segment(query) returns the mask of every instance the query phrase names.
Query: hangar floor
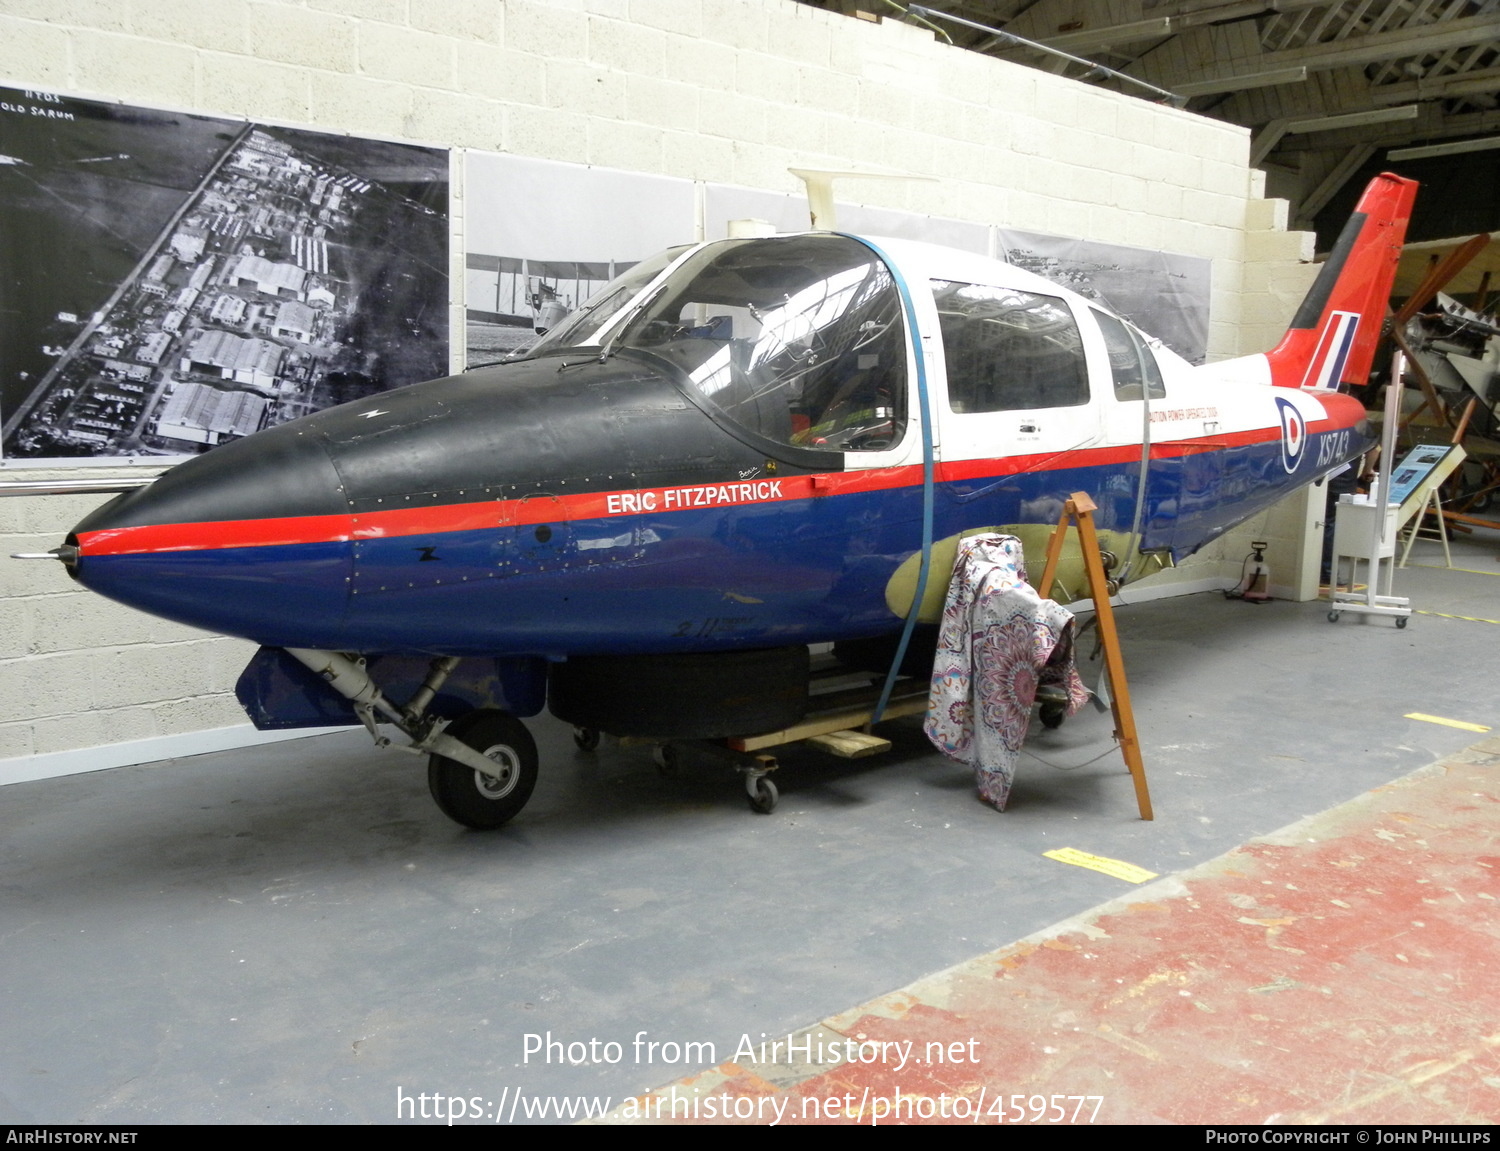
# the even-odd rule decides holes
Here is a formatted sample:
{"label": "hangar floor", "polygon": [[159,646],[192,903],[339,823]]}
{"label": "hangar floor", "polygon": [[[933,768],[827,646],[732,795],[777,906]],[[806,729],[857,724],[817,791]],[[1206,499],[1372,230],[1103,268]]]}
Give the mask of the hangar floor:
{"label": "hangar floor", "polygon": [[[780,808],[769,818],[749,813],[738,780],[708,761],[666,780],[642,747],[579,752],[562,724],[534,721],[544,772],[531,806],[504,832],[479,835],[450,824],[431,803],[416,759],[372,750],[359,732],[7,787],[0,808],[0,949],[6,1041],[0,1055],[0,1117],[11,1123],[386,1122],[402,1118],[556,1121],[559,1107],[619,1108],[627,1099],[735,1059],[739,1066],[691,1082],[750,1095],[856,1081],[832,1068],[786,1068],[758,1047],[818,1024],[898,1042],[891,1015],[921,1024],[904,1036],[978,1044],[990,1093],[1105,1095],[1097,1121],[1291,1118],[1404,1122],[1500,1119],[1493,957],[1496,913],[1495,774],[1480,733],[1409,717],[1410,712],[1495,727],[1496,542],[1457,545],[1454,570],[1408,567],[1396,579],[1419,613],[1406,630],[1349,616],[1331,625],[1321,604],[1244,605],[1214,593],[1132,606],[1118,616],[1157,819],[1142,823],[1104,717],[1089,711],[1032,741],[1006,814],[977,803],[968,774],[931,751],[914,720],[892,723],[893,753],[853,762],[798,750],[782,756]],[[1147,1010],[1105,1019],[1095,983],[1193,993],[1227,953],[1260,952],[1287,963],[1226,967],[1200,1015],[1218,1024],[1190,1034]],[[1361,1034],[1377,1029],[1385,1004],[1425,989],[1445,1027],[1376,1050],[1328,1031],[1359,1003]],[[1311,897],[1335,907],[1350,955],[1335,977],[1293,968]],[[1283,1100],[1306,1071],[1297,1053],[1333,1066],[1345,1097],[1360,1100],[1395,1076],[1407,1085],[1354,1112]],[[1061,846],[1130,862],[1164,877],[1147,888],[1042,856]],[[1182,1096],[1186,1058],[1214,1067],[1192,1115],[1125,1088],[1151,1079]],[[1406,987],[1357,970],[1367,942],[1421,963],[1429,983]],[[1411,934],[1425,877],[1448,898],[1429,920],[1484,946],[1472,953]],[[1457,805],[1455,786],[1477,810],[1444,821],[1438,864],[1407,841]],[[947,1081],[907,1067],[879,1079],[884,1088],[938,1095]],[[1419,773],[1388,803],[1364,795],[1444,758],[1464,769]],[[1035,959],[1100,956],[1115,947],[1097,979]],[[1273,845],[1313,839],[1325,845],[1280,862],[1251,839],[1269,836]],[[1209,932],[1186,911],[1229,901]],[[1225,886],[1227,875],[1277,892],[1262,899]],[[993,981],[1021,965],[1036,983]],[[1256,981],[1231,1005],[1231,980]],[[1007,1013],[1021,986],[1035,1003]],[[1129,894],[1136,910],[1099,906]],[[1360,848],[1325,846],[1352,834]]]}

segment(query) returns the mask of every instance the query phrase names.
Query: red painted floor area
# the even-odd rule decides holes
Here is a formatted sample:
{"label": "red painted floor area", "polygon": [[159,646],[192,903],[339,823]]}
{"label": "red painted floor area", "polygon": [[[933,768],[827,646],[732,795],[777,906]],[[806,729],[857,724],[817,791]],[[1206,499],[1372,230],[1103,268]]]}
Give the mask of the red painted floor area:
{"label": "red painted floor area", "polygon": [[984,1122],[1048,1121],[1221,1124],[1456,1124],[1500,1121],[1500,738],[1488,741],[1194,869],[1132,890],[1123,898],[795,1034],[765,1037],[766,1047],[622,1105],[611,1119],[772,1122]]}

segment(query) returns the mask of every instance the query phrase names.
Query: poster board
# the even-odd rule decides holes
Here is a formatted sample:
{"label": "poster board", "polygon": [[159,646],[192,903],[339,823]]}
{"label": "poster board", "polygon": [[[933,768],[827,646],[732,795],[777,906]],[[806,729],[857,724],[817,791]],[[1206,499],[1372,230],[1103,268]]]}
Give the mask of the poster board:
{"label": "poster board", "polygon": [[1426,505],[1430,496],[1462,463],[1467,455],[1461,445],[1417,445],[1392,470],[1389,503],[1399,505],[1398,526],[1404,525]]}
{"label": "poster board", "polygon": [[0,89],[0,267],[7,303],[0,311],[0,461],[7,465],[106,463],[185,456],[343,401],[445,374],[449,366],[449,155],[448,150],[31,91]]}
{"label": "poster board", "polygon": [[690,180],[470,150],[464,157],[466,367],[472,371],[523,351],[547,329],[639,261],[665,249],[697,240],[694,184]]}

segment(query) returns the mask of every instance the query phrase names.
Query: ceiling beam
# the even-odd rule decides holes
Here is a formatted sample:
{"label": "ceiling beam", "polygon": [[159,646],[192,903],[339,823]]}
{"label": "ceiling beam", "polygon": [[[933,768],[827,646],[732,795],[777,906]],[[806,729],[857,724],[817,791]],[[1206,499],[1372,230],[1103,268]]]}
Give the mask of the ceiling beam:
{"label": "ceiling beam", "polygon": [[1047,17],[1047,11],[1039,6],[1028,10],[1007,25],[1008,32],[1072,53],[1091,53],[1157,39],[1231,20],[1247,20],[1276,12],[1299,12],[1328,5],[1329,0],[1229,0],[1229,3],[1210,3],[1206,5],[1178,5],[1178,10],[1139,20],[1126,20],[1113,23],[1096,24],[1069,32],[1046,34],[1039,26]]}
{"label": "ceiling beam", "polygon": [[[1336,34],[1334,39],[1345,39],[1355,32],[1361,30],[1363,20],[1375,0],[1360,0],[1358,7],[1349,16]],[[1397,5],[1392,4],[1382,11],[1384,15]]]}
{"label": "ceiling beam", "polygon": [[1050,46],[1073,52],[1096,51],[1163,37],[1224,21],[1244,19],[1266,14],[1316,8],[1328,4],[1328,0],[1233,0],[1229,3],[1199,7],[1179,6],[1179,12],[1132,21],[1100,24],[1054,35],[1034,34],[1031,38]]}
{"label": "ceiling beam", "polygon": [[1500,66],[1486,69],[1455,73],[1433,79],[1420,79],[1379,86],[1371,90],[1370,101],[1379,105],[1402,103],[1414,100],[1428,100],[1500,92]]}
{"label": "ceiling beam", "polygon": [[1374,125],[1331,132],[1315,139],[1301,137],[1283,140],[1282,147],[1285,152],[1324,152],[1328,150],[1343,150],[1364,143],[1371,143],[1379,148],[1396,149],[1469,137],[1492,135],[1500,131],[1500,110],[1444,115],[1436,105],[1422,105],[1423,113],[1418,121],[1409,126],[1403,125],[1388,126]]}
{"label": "ceiling beam", "polygon": [[[1435,103],[1442,99],[1500,97],[1500,65],[1496,67],[1381,85],[1371,84],[1360,68],[1318,72],[1319,82],[1296,87],[1271,84],[1272,91],[1256,91],[1260,84],[1216,82],[1210,86],[1233,93],[1229,101],[1213,110],[1212,115],[1252,127],[1276,119],[1306,118],[1322,111],[1329,115],[1411,103]],[[1197,88],[1174,85],[1174,90],[1190,97],[1201,94]]]}
{"label": "ceiling beam", "polygon": [[1291,22],[1290,27],[1272,27],[1267,29],[1268,36],[1274,32],[1280,35],[1280,42],[1274,50],[1281,50],[1286,48],[1297,36],[1303,26],[1311,16],[1311,9],[1303,9],[1297,16],[1296,20]]}
{"label": "ceiling beam", "polygon": [[1295,134],[1337,130],[1344,128],[1399,121],[1418,119],[1419,107],[1416,103],[1387,108],[1362,110],[1313,117],[1288,119],[1285,131],[1289,134]]}
{"label": "ceiling beam", "polygon": [[1038,38],[1039,43],[1071,52],[1091,52],[1172,35],[1181,30],[1172,16],[1162,16],[1138,21],[1094,28],[1087,28],[1072,32]]}
{"label": "ceiling beam", "polygon": [[[1304,66],[1311,71],[1363,65],[1405,56],[1441,51],[1496,40],[1497,22],[1494,16],[1473,16],[1454,19],[1440,24],[1431,24],[1270,52],[1218,59],[1188,73],[1164,77],[1151,64],[1155,52],[1147,54],[1139,63],[1138,73],[1162,86],[1211,80],[1227,80],[1241,74],[1250,75],[1276,69]],[[1212,51],[1212,44],[1205,42],[1200,47]]]}
{"label": "ceiling beam", "polygon": [[1420,113],[1419,105],[1412,104],[1392,108],[1359,111],[1329,116],[1274,120],[1254,135],[1250,161],[1253,166],[1259,164],[1278,146],[1285,135],[1334,131],[1395,121],[1416,120]]}
{"label": "ceiling beam", "polygon": [[1153,98],[1180,107],[1186,104],[1186,100],[1167,90],[1158,87],[1136,76],[1130,75],[1096,62],[1018,36],[1012,33],[977,23],[955,14],[912,3],[908,5],[907,14],[927,22],[940,21],[990,34],[992,39],[1021,50],[1046,54],[1059,60],[1051,69],[1059,74],[1063,73],[1069,64],[1078,65],[1086,69],[1085,78],[1109,78],[1123,84],[1147,89]]}
{"label": "ceiling beam", "polygon": [[1243,75],[1231,78],[1220,78],[1187,83],[1171,84],[1172,90],[1183,96],[1194,97],[1251,88],[1278,86],[1284,84],[1304,82],[1309,77],[1306,66],[1297,67]]}
{"label": "ceiling beam", "polygon": [[[1157,10],[1148,18],[1111,20],[1107,14],[1100,22],[1084,21],[1087,26],[1058,31],[1075,20],[1076,6],[1062,7],[1044,0],[1027,8],[1004,26],[1007,31],[1049,46],[1071,52],[1098,51],[1173,35],[1189,29],[1226,21],[1247,19],[1266,14],[1321,7],[1331,0],[1215,0],[1178,3],[1166,11]],[[1143,9],[1139,0],[1125,9],[1132,14]],[[1107,10],[1103,4],[1095,4],[1090,10]]]}
{"label": "ceiling beam", "polygon": [[1394,161],[1424,158],[1500,148],[1500,137],[1489,137],[1480,139],[1456,141],[1444,144],[1418,146],[1391,150],[1388,154],[1388,158]]}

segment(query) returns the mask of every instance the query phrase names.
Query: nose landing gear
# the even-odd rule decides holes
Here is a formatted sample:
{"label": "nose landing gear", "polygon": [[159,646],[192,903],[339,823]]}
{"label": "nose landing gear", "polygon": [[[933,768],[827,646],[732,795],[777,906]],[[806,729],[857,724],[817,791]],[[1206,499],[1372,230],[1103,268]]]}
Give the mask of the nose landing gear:
{"label": "nose landing gear", "polygon": [[429,757],[428,779],[431,795],[443,813],[460,824],[479,830],[490,830],[503,825],[519,813],[528,801],[537,782],[539,757],[533,738],[519,720],[502,711],[477,708],[449,724],[445,732],[495,763],[493,774],[435,753]]}

